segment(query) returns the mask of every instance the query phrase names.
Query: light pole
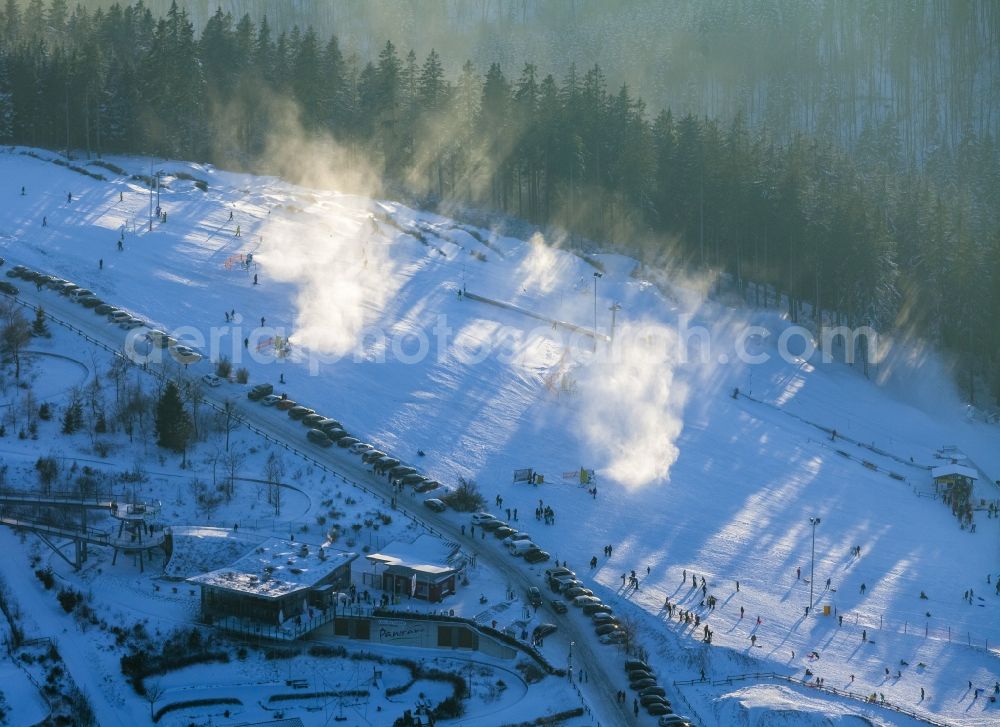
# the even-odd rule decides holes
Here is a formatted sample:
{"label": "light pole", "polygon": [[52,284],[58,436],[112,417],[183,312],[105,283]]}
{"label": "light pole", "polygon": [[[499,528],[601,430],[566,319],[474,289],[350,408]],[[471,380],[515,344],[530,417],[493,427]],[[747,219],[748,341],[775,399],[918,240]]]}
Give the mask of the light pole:
{"label": "light pole", "polygon": [[618,302],[615,302],[609,309],[612,315],[611,322],[610,339],[613,343],[616,320],[616,313],[623,308]]}
{"label": "light pole", "polygon": [[813,606],[814,577],[815,555],[815,535],[816,527],[822,520],[818,517],[811,517],[809,520],[812,526],[812,553],[810,579],[810,596],[809,611],[812,612]]}
{"label": "light pole", "polygon": [[595,349],[596,351],[597,339],[597,280],[602,277],[602,273],[596,271],[593,273],[594,281],[594,328],[593,326],[594,334],[594,341]]}
{"label": "light pole", "polygon": [[567,671],[568,677],[572,682],[572,658],[573,646],[575,645],[575,641],[571,641],[569,648],[568,663],[568,669]]}

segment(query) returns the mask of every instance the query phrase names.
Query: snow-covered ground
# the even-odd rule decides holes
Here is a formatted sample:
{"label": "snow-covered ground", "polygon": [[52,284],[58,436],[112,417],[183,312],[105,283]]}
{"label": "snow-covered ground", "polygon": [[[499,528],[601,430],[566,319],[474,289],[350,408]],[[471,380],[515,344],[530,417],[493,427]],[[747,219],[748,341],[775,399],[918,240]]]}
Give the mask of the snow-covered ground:
{"label": "snow-covered ground", "polygon": [[[595,591],[622,612],[640,616],[642,639],[665,681],[698,678],[703,668],[710,683],[676,688],[702,722],[762,724],[793,707],[848,723],[862,713],[897,724],[890,710],[765,681],[712,686],[711,680],[754,671],[819,676],[829,686],[870,694],[950,724],[993,724],[1000,712],[988,699],[1000,674],[996,649],[1000,641],[1000,522],[977,511],[975,533],[963,528],[933,492],[927,468],[944,445],[954,445],[984,475],[976,494],[996,501],[1000,476],[1000,429],[967,414],[932,355],[900,343],[879,366],[875,383],[850,366],[779,355],[779,337],[790,325],[778,313],[725,306],[706,298],[698,280],[657,285],[633,275],[634,261],[601,254],[602,278],[586,260],[540,241],[507,238],[396,204],[177,162],[159,162],[167,183],[159,198],[168,220],[147,228],[148,192],[141,183],[92,166],[110,179],[98,181],[14,151],[0,155],[0,255],[84,285],[165,330],[183,334],[213,358],[223,354],[249,369],[251,382],[285,379],[287,396],[341,421],[354,433],[452,486],[460,476],[474,478],[502,517],[510,506],[541,546],[583,573],[593,555],[599,563],[588,575]],[[664,599],[699,614],[714,633],[712,647],[700,643],[701,629],[663,618]],[[609,347],[548,318],[587,328],[609,332],[615,302],[615,342]],[[512,483],[512,469],[530,466],[546,477],[540,487]],[[815,517],[815,611],[807,617],[813,530],[808,518]],[[719,604],[710,612],[690,584],[695,572]],[[577,482],[580,467],[596,470],[596,498]],[[148,174],[148,159],[111,159],[130,172]],[[553,526],[532,518],[540,500],[557,512]],[[749,365],[737,356],[741,342],[768,361]],[[506,309],[457,294],[462,290],[519,307]],[[623,589],[622,574],[635,569],[641,589]],[[704,326],[711,352],[701,358],[700,338],[693,327]],[[176,175],[179,170],[209,183],[206,192]],[[288,355],[275,355],[275,338],[291,341]],[[323,499],[314,472],[301,478]],[[233,514],[221,509],[214,524],[224,526]],[[259,417],[285,416],[261,407]],[[838,431],[836,441],[814,425]]]}

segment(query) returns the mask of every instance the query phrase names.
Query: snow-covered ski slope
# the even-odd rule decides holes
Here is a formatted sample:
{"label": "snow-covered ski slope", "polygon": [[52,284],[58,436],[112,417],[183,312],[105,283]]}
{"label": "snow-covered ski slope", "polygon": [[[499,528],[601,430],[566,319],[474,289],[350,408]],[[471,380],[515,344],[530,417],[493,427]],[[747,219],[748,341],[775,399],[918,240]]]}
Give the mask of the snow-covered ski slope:
{"label": "snow-covered ski slope", "polygon": [[[605,270],[596,283],[597,327],[609,334],[612,304],[618,303],[614,349],[601,340],[592,359],[590,337],[522,313],[457,295],[460,289],[587,329],[594,325],[596,270],[588,261],[541,241],[506,238],[400,205],[182,162],[158,161],[152,169],[165,172],[160,203],[168,218],[148,229],[149,193],[144,183],[89,165],[104,182],[11,150],[0,155],[0,255],[84,285],[165,330],[198,332],[200,350],[221,352],[251,370],[251,382],[285,378],[288,396],[344,423],[351,431],[451,485],[461,476],[475,478],[488,499],[519,510],[519,523],[541,546],[582,573],[596,554],[595,590],[622,612],[648,612],[642,635],[667,678],[772,670],[802,676],[807,667],[830,686],[871,694],[954,724],[996,724],[1000,711],[987,701],[999,676],[1000,600],[993,587],[1000,570],[1000,521],[976,512],[976,533],[962,528],[942,501],[917,495],[933,493],[928,469],[942,445],[955,445],[989,482],[1000,479],[1000,428],[970,418],[931,355],[909,346],[880,365],[878,386],[853,367],[778,356],[777,340],[789,324],[778,313],[730,307],[705,299],[697,282],[654,285],[633,274],[635,262],[617,255],[596,255]],[[734,710],[723,689],[706,686],[685,689],[700,718],[728,723]],[[666,598],[705,617],[716,648],[704,648],[694,626],[665,621],[662,606]],[[834,613],[808,617],[812,517],[822,518],[815,531],[815,602]],[[709,612],[689,585],[692,571],[705,578],[719,605]],[[755,709],[782,689],[742,685],[739,697]],[[529,466],[546,476],[543,485],[512,484],[512,469]],[[595,469],[597,497],[564,474]],[[148,159],[110,159],[131,173],[149,174]],[[532,518],[540,499],[557,511],[552,527]],[[767,363],[740,363],[735,351],[739,340]],[[289,357],[274,361],[273,337],[291,339]],[[702,361],[699,336],[684,330],[705,326],[710,353]],[[635,568],[641,589],[622,591],[622,575]],[[997,486],[982,481],[976,495],[997,499]],[[209,183],[204,192],[178,171]],[[968,682],[989,692],[975,699]],[[814,424],[838,431],[836,442]],[[226,323],[225,312],[235,309],[237,324]],[[124,225],[124,251],[116,249]]]}

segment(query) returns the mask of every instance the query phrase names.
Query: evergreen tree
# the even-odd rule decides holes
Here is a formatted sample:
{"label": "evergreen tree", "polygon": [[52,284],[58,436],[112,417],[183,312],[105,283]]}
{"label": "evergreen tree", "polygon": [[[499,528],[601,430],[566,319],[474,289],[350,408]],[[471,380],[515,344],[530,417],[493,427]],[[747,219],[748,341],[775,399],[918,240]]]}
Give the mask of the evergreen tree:
{"label": "evergreen tree", "polygon": [[192,429],[190,417],[184,408],[178,388],[173,382],[169,382],[165,387],[156,407],[155,423],[159,446],[178,452],[185,451]]}

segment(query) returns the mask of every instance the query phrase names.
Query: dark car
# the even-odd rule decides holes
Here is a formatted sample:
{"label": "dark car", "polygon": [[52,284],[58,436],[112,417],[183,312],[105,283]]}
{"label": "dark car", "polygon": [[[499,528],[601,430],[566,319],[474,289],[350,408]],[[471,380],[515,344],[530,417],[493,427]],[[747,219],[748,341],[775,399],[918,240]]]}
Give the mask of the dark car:
{"label": "dark car", "polygon": [[350,438],[348,432],[342,429],[338,428],[325,428],[323,430],[332,441],[338,441],[345,438]]}
{"label": "dark car", "polygon": [[108,303],[102,303],[94,308],[94,313],[101,315],[106,315],[111,312],[116,308]]}
{"label": "dark car", "polygon": [[425,476],[416,472],[408,473],[398,478],[399,482],[404,485],[411,486],[415,486],[427,480]]}
{"label": "dark car", "polygon": [[388,473],[391,478],[400,478],[409,475],[416,474],[417,472],[416,468],[406,465],[400,464],[389,469]]}
{"label": "dark car", "polygon": [[515,532],[513,529],[507,526],[502,526],[493,531],[494,536],[498,539],[503,539]]}
{"label": "dark car", "polygon": [[94,297],[90,297],[88,298],[84,298],[79,301],[82,306],[86,308],[95,308],[103,304],[103,302],[101,299]]}
{"label": "dark car", "polygon": [[386,453],[378,450],[372,450],[362,455],[362,461],[365,463],[372,463],[386,456]]}
{"label": "dark car", "polygon": [[418,484],[414,488],[416,492],[421,493],[427,492],[438,488],[441,486],[439,482],[435,480],[425,479]]}
{"label": "dark car", "polygon": [[639,669],[629,671],[629,677],[630,681],[637,681],[643,679],[655,679],[655,675],[651,672],[647,670]]}
{"label": "dark car", "polygon": [[648,664],[644,661],[636,659],[629,659],[624,662],[625,671],[628,672],[638,669],[640,669],[651,672],[652,671]]}
{"label": "dark car", "polygon": [[529,602],[532,606],[537,607],[541,605],[542,601],[542,597],[540,592],[538,588],[534,586],[530,586],[528,590],[528,598]]}
{"label": "dark car", "polygon": [[533,629],[533,635],[536,639],[545,637],[557,631],[557,625],[549,623],[544,623],[537,626]]}
{"label": "dark car", "polygon": [[341,448],[348,448],[361,441],[356,438],[348,436],[344,436],[336,439],[337,446]]}
{"label": "dark car", "polygon": [[424,501],[425,506],[432,510],[436,512],[442,512],[446,510],[447,506],[444,502],[439,499],[435,498],[429,498]]}
{"label": "dark car", "polygon": [[543,550],[536,548],[524,553],[523,558],[530,564],[534,564],[547,561],[551,558],[549,553]]}
{"label": "dark car", "polygon": [[[665,697],[666,692],[664,688],[660,686],[654,686],[641,690],[639,693],[640,697],[647,696],[656,696]],[[669,703],[669,700],[666,701]]]}
{"label": "dark car", "polygon": [[251,400],[259,400],[268,395],[273,394],[273,385],[266,383],[262,383],[254,386],[248,391],[247,398]]}
{"label": "dark car", "polygon": [[325,433],[318,429],[310,429],[307,433],[307,437],[310,441],[323,447],[330,447],[332,443]]}
{"label": "dark car", "polygon": [[332,418],[326,419],[317,426],[325,431],[332,429],[345,429],[342,423]]}
{"label": "dark car", "polygon": [[9,295],[18,295],[19,291],[17,287],[12,284],[5,281],[0,281],[0,291]]}
{"label": "dark car", "polygon": [[582,586],[574,586],[574,587],[562,590],[563,596],[568,599],[573,599],[577,597],[583,595],[589,596],[594,595],[592,591]]}
{"label": "dark car", "polygon": [[288,416],[293,420],[301,420],[307,415],[315,413],[315,411],[304,406],[299,405],[292,407],[288,410]]}
{"label": "dark car", "polygon": [[42,274],[36,271],[28,269],[21,273],[20,277],[27,281],[36,281]]}
{"label": "dark car", "polygon": [[613,632],[619,630],[619,626],[616,624],[602,624],[595,627],[595,632],[598,636],[602,636]]}
{"label": "dark car", "polygon": [[556,613],[563,614],[567,612],[568,608],[566,603],[561,600],[557,599],[552,599],[550,602],[551,607]]}
{"label": "dark car", "polygon": [[612,613],[613,611],[612,607],[607,604],[602,603],[586,604],[582,608],[583,614],[590,615],[600,612]]}
{"label": "dark car", "polygon": [[497,520],[489,520],[491,521],[486,521],[480,524],[480,527],[484,530],[490,532],[507,525],[505,522]]}
{"label": "dark car", "polygon": [[[647,712],[651,715],[655,716],[671,714],[672,710],[668,705],[654,703],[646,706]],[[686,722],[677,723],[678,726],[691,724]]]}
{"label": "dark car", "polygon": [[657,683],[655,679],[649,678],[638,680],[630,683],[630,688],[637,691],[650,687],[655,686]]}
{"label": "dark car", "polygon": [[319,428],[319,424],[327,419],[322,415],[313,413],[307,415],[302,418],[302,424],[311,428]]}
{"label": "dark car", "polygon": [[275,404],[275,408],[279,410],[288,411],[297,406],[297,402],[293,400],[285,398],[279,401]]}
{"label": "dark car", "polygon": [[400,460],[391,456],[385,456],[373,463],[373,468],[376,473],[383,474],[400,464]]}

